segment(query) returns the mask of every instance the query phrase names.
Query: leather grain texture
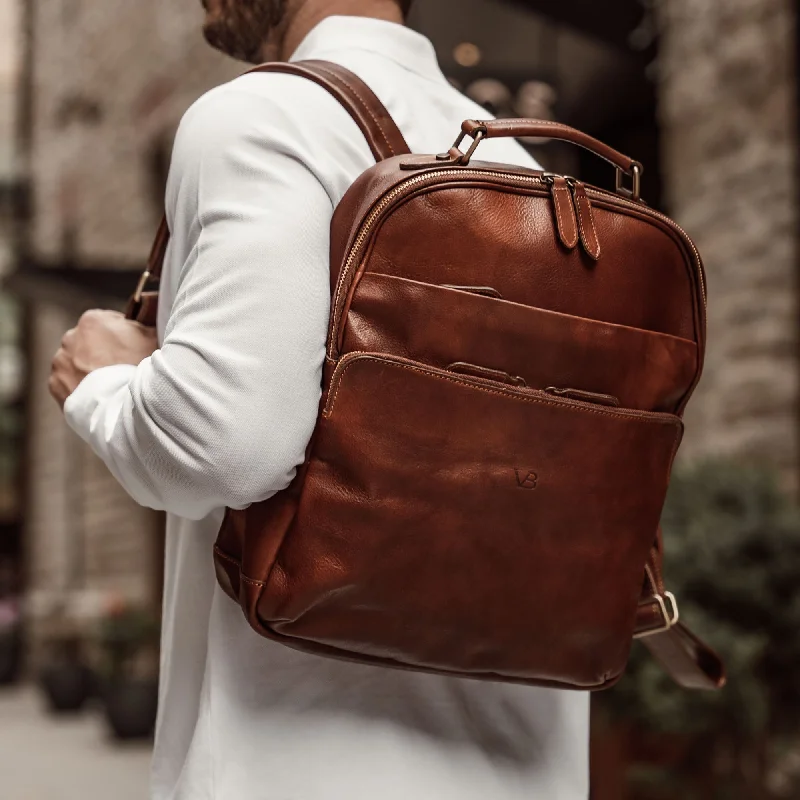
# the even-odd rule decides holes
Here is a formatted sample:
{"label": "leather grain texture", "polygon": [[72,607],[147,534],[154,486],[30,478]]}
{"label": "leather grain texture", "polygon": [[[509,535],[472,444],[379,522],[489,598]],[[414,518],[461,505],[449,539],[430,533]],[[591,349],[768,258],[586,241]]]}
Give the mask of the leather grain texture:
{"label": "leather grain texture", "polygon": [[369,272],[363,276],[349,312],[344,341],[344,351],[387,352],[444,368],[465,358],[524,379],[528,386],[541,388],[589,386],[595,393],[615,395],[625,408],[672,412],[689,392],[696,376],[698,356],[695,342],[666,334],[570,315],[403,278]]}
{"label": "leather grain texture", "polygon": [[[643,581],[682,430],[680,415],[699,377],[705,341],[704,277],[694,247],[677,227],[645,206],[581,184],[563,188],[560,211],[574,213],[574,232],[558,220],[551,184],[539,173],[498,166],[409,170],[407,158],[386,159],[359,179],[335,212],[332,229],[332,316],[320,418],[304,464],[290,489],[245,511],[228,511],[216,546],[220,584],[241,604],[253,628],[266,637],[309,652],[389,666],[477,678],[584,689],[609,687],[622,675],[637,625],[654,626],[641,612]],[[609,395],[619,408],[601,404]]]}
{"label": "leather grain texture", "polygon": [[[288,489],[243,511],[227,510],[214,551],[218,580],[259,634],[306,652],[395,668],[574,689],[602,689],[622,676],[634,634],[654,634],[644,641],[677,681],[692,688],[717,688],[726,680],[720,658],[680,624],[664,629],[659,521],[682,430],[681,417],[702,372],[706,329],[706,290],[702,263],[693,242],[672,221],[643,204],[574,180],[508,165],[410,156],[394,123],[368,88],[340,66],[318,63],[261,67],[314,79],[346,105],[379,162],[356,181],[334,213],[331,232],[331,318],[319,421],[296,478]],[[464,133],[483,126],[487,136],[548,134],[587,147],[627,172],[639,164],[576,130],[532,119],[488,123],[464,122]],[[147,291],[130,309],[131,316],[154,323],[158,295]],[[169,232],[162,225],[148,270],[157,279]]]}
{"label": "leather grain texture", "polygon": [[261,622],[284,636],[427,668],[598,688],[616,679],[624,669],[640,591],[641,573],[659,517],[671,461],[680,439],[681,423],[673,416],[609,410],[464,376],[383,355],[346,355],[334,375],[296,513],[272,564],[268,590],[262,593],[255,610]]}

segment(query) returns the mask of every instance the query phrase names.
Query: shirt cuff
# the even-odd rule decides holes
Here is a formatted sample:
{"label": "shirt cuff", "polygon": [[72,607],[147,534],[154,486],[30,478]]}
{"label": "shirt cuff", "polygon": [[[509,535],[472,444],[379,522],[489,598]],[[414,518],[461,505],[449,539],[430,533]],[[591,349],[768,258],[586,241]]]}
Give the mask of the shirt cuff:
{"label": "shirt cuff", "polygon": [[70,428],[85,441],[90,442],[95,412],[102,403],[111,398],[131,382],[137,370],[136,366],[126,364],[105,367],[94,371],[85,377],[66,401],[64,408],[65,419]]}

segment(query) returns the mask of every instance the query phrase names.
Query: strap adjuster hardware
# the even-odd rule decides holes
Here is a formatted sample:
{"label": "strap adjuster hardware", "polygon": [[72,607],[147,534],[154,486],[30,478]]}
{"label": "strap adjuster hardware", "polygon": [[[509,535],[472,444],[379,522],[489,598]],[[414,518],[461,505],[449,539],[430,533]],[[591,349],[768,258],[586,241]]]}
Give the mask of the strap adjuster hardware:
{"label": "strap adjuster hardware", "polygon": [[656,594],[643,605],[654,603],[658,604],[663,621],[662,625],[657,628],[645,631],[635,634],[634,639],[641,639],[667,632],[679,622],[680,618],[680,614],[676,598],[672,592],[664,592],[664,594]]}

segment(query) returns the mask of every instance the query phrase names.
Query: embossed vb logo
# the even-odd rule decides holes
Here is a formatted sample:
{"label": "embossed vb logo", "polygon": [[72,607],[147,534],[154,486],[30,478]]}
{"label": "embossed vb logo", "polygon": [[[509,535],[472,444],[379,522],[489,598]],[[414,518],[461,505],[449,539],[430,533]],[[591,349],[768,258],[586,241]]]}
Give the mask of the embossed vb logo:
{"label": "embossed vb logo", "polygon": [[515,469],[515,471],[518,488],[529,490],[534,490],[538,488],[539,477],[537,473],[525,470]]}

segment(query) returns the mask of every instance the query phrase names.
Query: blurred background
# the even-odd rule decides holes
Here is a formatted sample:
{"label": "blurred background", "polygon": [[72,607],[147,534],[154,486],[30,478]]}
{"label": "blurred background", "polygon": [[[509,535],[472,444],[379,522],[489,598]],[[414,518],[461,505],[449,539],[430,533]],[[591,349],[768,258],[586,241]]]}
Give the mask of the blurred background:
{"label": "blurred background", "polygon": [[[645,163],[644,197],[676,219],[696,241],[706,263],[710,290],[708,355],[704,378],[687,417],[688,431],[665,515],[669,584],[682,600],[684,613],[728,658],[732,682],[718,697],[689,695],[676,691],[636,648],[631,673],[619,688],[596,699],[593,748],[593,800],[688,800],[800,798],[800,519],[800,351],[798,347],[798,23],[794,0],[418,0],[412,24],[432,38],[447,76],[496,115],[552,118],[581,128]],[[203,91],[240,73],[241,66],[214,53],[202,41],[200,0],[0,0],[0,796],[5,800],[144,798],[155,702],[163,519],[131,502],[89,450],[67,430],[45,384],[62,333],[89,307],[121,307],[138,276],[160,217],[174,131],[184,111]],[[610,187],[613,176],[604,163],[568,146],[532,140],[526,144],[546,168]]]}

